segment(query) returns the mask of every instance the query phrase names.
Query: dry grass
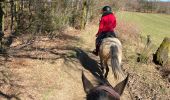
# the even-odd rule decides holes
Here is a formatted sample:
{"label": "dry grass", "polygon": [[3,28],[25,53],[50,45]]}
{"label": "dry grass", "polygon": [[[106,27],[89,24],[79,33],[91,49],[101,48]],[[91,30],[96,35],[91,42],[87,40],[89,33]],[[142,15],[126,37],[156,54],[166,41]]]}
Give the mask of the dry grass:
{"label": "dry grass", "polygon": [[135,43],[135,41],[139,41],[140,35],[139,36],[140,30],[140,29],[136,24],[132,22],[128,22],[124,20],[123,20],[119,22],[117,26],[116,31],[118,35],[118,36],[122,41],[126,41],[127,43],[127,41],[131,43]]}
{"label": "dry grass", "polygon": [[[156,65],[151,61],[145,64],[139,63],[136,62],[138,55],[137,57],[137,53],[140,53],[144,51],[146,41],[141,40],[139,33],[140,33],[139,29],[138,29],[137,25],[136,25],[132,23],[127,23],[123,21],[124,22],[120,22],[118,27],[117,31],[122,33],[119,33],[119,37],[122,41],[123,45],[123,51],[124,55],[123,62],[123,67],[126,71],[126,72],[130,73],[130,75],[129,88],[133,97],[133,98],[137,99],[150,100],[154,99],[163,100],[168,100],[170,97],[169,92],[169,84],[165,78],[164,80],[160,73],[156,68]],[[151,52],[149,56],[150,57],[152,57],[153,50],[151,45],[150,51],[147,52]]]}

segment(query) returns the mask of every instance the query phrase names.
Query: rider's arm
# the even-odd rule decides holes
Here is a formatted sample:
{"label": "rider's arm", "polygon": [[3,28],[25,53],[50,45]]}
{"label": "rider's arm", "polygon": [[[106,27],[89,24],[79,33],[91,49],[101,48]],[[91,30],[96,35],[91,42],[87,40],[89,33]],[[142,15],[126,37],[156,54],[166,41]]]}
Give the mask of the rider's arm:
{"label": "rider's arm", "polygon": [[97,36],[103,31],[104,25],[104,20],[105,19],[101,18],[99,26],[98,33],[95,35]]}

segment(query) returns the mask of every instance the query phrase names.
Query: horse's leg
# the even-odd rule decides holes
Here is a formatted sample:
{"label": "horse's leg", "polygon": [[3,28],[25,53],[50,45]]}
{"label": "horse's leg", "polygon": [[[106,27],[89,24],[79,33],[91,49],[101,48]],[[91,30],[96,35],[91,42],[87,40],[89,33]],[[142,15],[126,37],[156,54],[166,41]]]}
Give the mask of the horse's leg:
{"label": "horse's leg", "polygon": [[107,61],[104,62],[106,69],[105,78],[107,78],[109,70],[109,68],[107,62]]}
{"label": "horse's leg", "polygon": [[100,60],[101,70],[104,75],[104,63],[102,57],[100,55]]}

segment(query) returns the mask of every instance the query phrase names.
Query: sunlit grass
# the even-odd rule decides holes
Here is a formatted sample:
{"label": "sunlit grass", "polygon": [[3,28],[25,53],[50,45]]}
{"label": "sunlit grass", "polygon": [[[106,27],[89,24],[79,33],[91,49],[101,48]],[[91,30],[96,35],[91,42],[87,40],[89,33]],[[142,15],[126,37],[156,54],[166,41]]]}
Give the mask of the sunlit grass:
{"label": "sunlit grass", "polygon": [[158,46],[162,41],[164,38],[165,37],[170,37],[170,15],[160,14],[151,14],[145,13],[129,12],[117,12],[118,21],[124,20],[136,23],[136,24],[141,27],[140,28],[141,33],[140,33],[142,36],[151,35],[154,45],[155,43]]}

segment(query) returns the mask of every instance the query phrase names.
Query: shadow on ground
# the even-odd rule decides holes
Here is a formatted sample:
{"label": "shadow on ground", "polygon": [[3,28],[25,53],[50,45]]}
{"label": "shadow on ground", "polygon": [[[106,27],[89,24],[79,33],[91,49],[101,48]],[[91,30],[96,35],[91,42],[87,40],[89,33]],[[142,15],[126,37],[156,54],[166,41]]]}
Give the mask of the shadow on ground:
{"label": "shadow on ground", "polygon": [[80,49],[76,49],[75,51],[76,51],[77,58],[80,62],[83,67],[91,72],[94,76],[98,78],[103,79],[103,74],[101,68],[101,67],[98,62],[90,57],[89,57],[87,53]]}

